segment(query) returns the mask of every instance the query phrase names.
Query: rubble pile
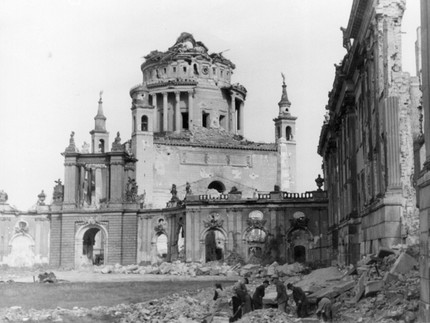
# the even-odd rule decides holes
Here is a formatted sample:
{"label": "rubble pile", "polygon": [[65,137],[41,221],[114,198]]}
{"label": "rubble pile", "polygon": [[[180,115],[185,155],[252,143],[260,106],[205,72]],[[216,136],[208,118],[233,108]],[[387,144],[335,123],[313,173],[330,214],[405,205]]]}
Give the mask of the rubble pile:
{"label": "rubble pile", "polygon": [[157,264],[145,266],[131,265],[124,266],[119,264],[113,265],[108,265],[101,267],[95,267],[94,272],[105,274],[115,273],[124,274],[149,274],[170,275],[189,276],[196,277],[194,276],[212,275],[214,276],[221,275],[230,277],[238,275],[238,272],[234,270],[239,266],[234,267],[230,266],[225,263],[213,262],[204,264],[198,263],[185,263],[180,261],[176,261],[171,263],[165,262],[157,265]]}
{"label": "rubble pile", "polygon": [[397,254],[390,250],[382,250],[379,252],[378,256],[371,256],[364,259],[360,262],[356,269],[351,270],[349,274],[355,276],[356,284],[354,289],[343,294],[336,300],[335,307],[341,322],[391,322],[402,321],[407,323],[412,322],[416,322],[419,305],[420,295],[420,279],[417,260],[406,252],[402,252]]}
{"label": "rubble pile", "polygon": [[267,309],[256,310],[251,312],[244,315],[240,320],[236,321],[238,323],[247,323],[252,322],[267,323],[271,323],[296,322],[297,320],[292,314],[288,314],[277,310],[278,309],[271,308]]}

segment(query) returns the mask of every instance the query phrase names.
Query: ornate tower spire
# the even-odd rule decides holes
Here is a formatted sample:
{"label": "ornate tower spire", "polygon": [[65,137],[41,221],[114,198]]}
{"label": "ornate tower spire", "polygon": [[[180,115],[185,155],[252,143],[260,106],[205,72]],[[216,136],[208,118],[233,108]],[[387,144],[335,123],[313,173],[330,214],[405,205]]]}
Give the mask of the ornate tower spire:
{"label": "ornate tower spire", "polygon": [[282,73],[281,72],[282,79],[283,77],[282,94],[281,99],[279,103],[278,102],[279,110],[279,115],[286,114],[284,113],[289,113],[289,109],[291,105],[291,103],[288,98],[286,87],[287,87],[285,81],[285,75]]}
{"label": "ornate tower spire", "polygon": [[103,91],[100,91],[99,95],[98,108],[97,115],[94,117],[95,123],[94,129],[90,133],[92,136],[92,153],[103,153],[108,151],[109,143],[109,133],[106,129],[106,118],[103,112],[103,104],[102,97]]}
{"label": "ornate tower spire", "polygon": [[98,109],[97,114],[94,118],[95,122],[95,126],[94,130],[98,132],[106,132],[106,118],[103,113],[103,104],[102,97],[103,91],[100,91],[99,95],[100,97],[98,103]]}

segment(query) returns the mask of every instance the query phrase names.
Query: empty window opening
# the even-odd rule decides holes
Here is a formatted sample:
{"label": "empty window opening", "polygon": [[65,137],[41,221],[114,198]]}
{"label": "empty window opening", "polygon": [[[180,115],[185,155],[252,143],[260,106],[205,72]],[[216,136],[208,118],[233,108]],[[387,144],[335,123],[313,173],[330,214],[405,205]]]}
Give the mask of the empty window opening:
{"label": "empty window opening", "polygon": [[166,74],[167,73],[167,69],[165,67],[164,69],[164,73]]}
{"label": "empty window opening", "polygon": [[213,74],[216,75],[216,68],[212,68]]}
{"label": "empty window opening", "polygon": [[189,114],[187,112],[183,112],[181,113],[182,117],[182,128],[185,129],[189,129]]}
{"label": "empty window opening", "polygon": [[194,70],[194,74],[197,75],[199,75],[198,68],[197,69],[197,64],[194,64],[193,66]]}
{"label": "empty window opening", "polygon": [[287,126],[286,129],[286,140],[289,141],[293,139],[292,130],[290,126]]}
{"label": "empty window opening", "polygon": [[104,146],[105,146],[104,140],[102,139],[99,140],[98,148],[98,152],[103,153],[105,152]]}
{"label": "empty window opening", "polygon": [[241,110],[238,106],[236,109],[236,118],[237,130],[240,130],[242,126],[240,121],[241,119]]}
{"label": "empty window opening", "polygon": [[173,67],[173,72],[176,73],[176,67]]}
{"label": "empty window opening", "polygon": [[136,118],[137,117],[133,116],[133,132],[137,131],[136,130]]}
{"label": "empty window opening", "polygon": [[186,73],[187,71],[187,69],[185,65],[183,68],[183,72]]}
{"label": "empty window opening", "polygon": [[226,189],[224,184],[222,182],[218,181],[214,181],[209,184],[208,189],[214,189],[218,191],[219,193],[223,193]]}
{"label": "empty window opening", "polygon": [[203,112],[202,113],[202,127],[207,128],[208,128],[209,122],[209,113]]}
{"label": "empty window opening", "polygon": [[145,115],[144,114],[141,118],[141,131],[148,131],[148,117]]}

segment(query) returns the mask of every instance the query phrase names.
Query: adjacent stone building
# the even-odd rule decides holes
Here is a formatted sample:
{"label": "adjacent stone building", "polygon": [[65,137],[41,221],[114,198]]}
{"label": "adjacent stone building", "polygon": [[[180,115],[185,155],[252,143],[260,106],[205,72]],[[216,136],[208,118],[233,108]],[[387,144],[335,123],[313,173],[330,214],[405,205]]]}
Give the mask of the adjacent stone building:
{"label": "adjacent stone building", "polygon": [[[153,263],[176,260],[204,262],[236,257],[248,262],[261,263],[267,261],[291,262],[295,261],[330,263],[326,193],[320,188],[323,180],[318,178],[318,190],[299,194],[296,190],[296,145],[295,128],[296,118],[291,112],[291,103],[288,98],[285,80],[282,85],[279,112],[274,121],[275,143],[257,143],[243,138],[246,91],[245,87],[230,80],[236,66],[220,53],[209,53],[207,47],[188,33],[182,33],[173,46],[164,52],[154,51],[145,57],[145,61],[141,66],[144,81],[130,90],[132,130],[131,138],[123,142],[118,132],[112,143],[106,124],[101,94],[89,144],[76,145],[73,131],[63,155],[65,171],[63,184],[60,178],[56,183],[52,205],[37,209],[30,216],[44,218],[49,224],[49,263],[56,266],[79,267],[83,265]],[[19,221],[16,216],[28,216],[25,212],[17,212],[14,221]]]}
{"label": "adjacent stone building", "polygon": [[401,59],[401,25],[405,4],[404,0],[387,1],[354,0],[347,28],[342,28],[343,36],[343,44],[347,52],[340,64],[335,66],[335,78],[327,107],[327,116],[321,131],[318,153],[323,157],[323,167],[326,187],[329,195],[329,225],[333,248],[339,262],[346,264],[356,263],[363,255],[376,252],[381,248],[404,243],[408,239],[415,239],[419,224],[414,183],[414,153],[413,138],[419,137],[419,115],[418,110],[420,94],[418,80],[402,70]]}

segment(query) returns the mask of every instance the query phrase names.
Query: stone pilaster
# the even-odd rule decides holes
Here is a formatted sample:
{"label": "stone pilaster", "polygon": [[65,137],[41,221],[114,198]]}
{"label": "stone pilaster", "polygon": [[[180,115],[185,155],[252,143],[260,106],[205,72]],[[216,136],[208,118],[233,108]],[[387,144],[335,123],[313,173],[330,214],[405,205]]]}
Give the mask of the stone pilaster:
{"label": "stone pilaster", "polygon": [[421,289],[420,306],[418,320],[421,322],[430,322],[430,279],[429,275],[430,259],[429,235],[430,187],[430,95],[430,5],[428,0],[421,0],[421,44],[422,66],[422,97],[424,114],[426,158],[425,166],[420,178],[418,178],[420,218],[420,265]]}
{"label": "stone pilaster", "polygon": [[154,114],[153,119],[154,117],[153,126],[154,132],[156,132],[160,131],[159,126],[159,114],[157,104],[157,93],[153,93],[155,94],[152,94],[152,104],[154,107]]}
{"label": "stone pilaster", "polygon": [[63,206],[66,208],[74,208],[77,204],[78,177],[77,154],[72,156],[66,156],[64,165],[65,167],[64,192],[63,201]]}
{"label": "stone pilaster", "polygon": [[400,153],[399,130],[399,102],[398,97],[389,97],[384,101],[385,111],[385,123],[386,137],[387,169],[387,176],[388,190],[399,189],[401,188],[400,175]]}
{"label": "stone pilaster", "polygon": [[188,123],[189,129],[192,129],[193,127],[194,114],[193,97],[193,91],[189,91],[188,94]]}

